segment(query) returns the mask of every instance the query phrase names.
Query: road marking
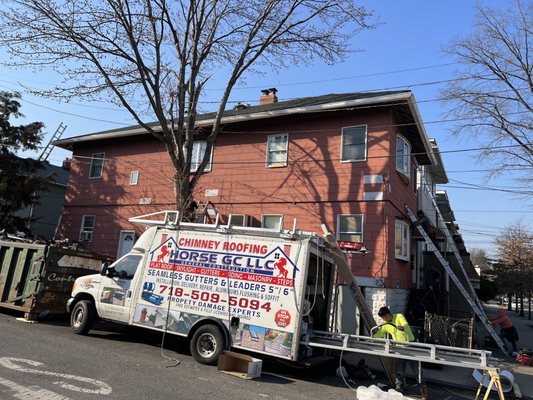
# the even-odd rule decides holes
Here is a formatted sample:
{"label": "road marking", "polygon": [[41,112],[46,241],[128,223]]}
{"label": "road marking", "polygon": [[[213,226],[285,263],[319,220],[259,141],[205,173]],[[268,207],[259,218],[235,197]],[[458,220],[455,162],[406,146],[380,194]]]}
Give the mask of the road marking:
{"label": "road marking", "polygon": [[31,387],[27,387],[23,386],[11,381],[0,377],[0,385],[4,385],[16,393],[14,393],[13,397],[19,400],[70,400],[69,398],[45,389],[32,389]]}
{"label": "road marking", "polygon": [[18,363],[27,364],[34,367],[45,365],[37,361],[19,358],[7,357],[0,357],[0,365],[1,365],[9,369],[32,374],[42,375],[61,378],[85,383],[90,385],[94,385],[98,389],[91,389],[85,388],[69,383],[62,381],[57,381],[53,383],[63,388],[73,391],[84,393],[108,395],[112,392],[112,388],[106,383],[95,379],[73,375],[47,371],[38,370],[18,365]]}

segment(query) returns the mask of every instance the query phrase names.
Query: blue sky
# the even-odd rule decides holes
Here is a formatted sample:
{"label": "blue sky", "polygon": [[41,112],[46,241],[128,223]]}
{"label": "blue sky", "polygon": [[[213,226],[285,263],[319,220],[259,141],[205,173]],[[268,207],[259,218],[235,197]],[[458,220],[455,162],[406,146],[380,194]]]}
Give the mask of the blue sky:
{"label": "blue sky", "polygon": [[[234,90],[231,100],[254,103],[258,100],[261,88],[277,87],[279,100],[333,93],[395,89],[411,89],[415,95],[428,136],[436,138],[451,183],[439,187],[446,190],[468,250],[481,247],[492,255],[494,239],[502,228],[521,220],[533,231],[533,207],[523,199],[504,190],[518,189],[507,175],[487,182],[484,171],[488,167],[475,160],[475,152],[456,151],[464,149],[476,148],[480,145],[467,136],[457,137],[451,135],[451,123],[445,122],[447,106],[437,100],[443,84],[438,82],[453,78],[455,70],[462,67],[442,52],[442,47],[452,39],[466,35],[472,30],[476,2],[471,0],[430,1],[424,0],[375,0],[362,3],[378,15],[382,24],[374,30],[363,32],[353,39],[354,47],[363,50],[353,54],[346,62],[330,67],[318,61],[311,65],[292,68],[276,72],[267,71],[261,76],[249,75],[245,83]],[[0,66],[0,90],[18,90],[23,94],[22,109],[27,121],[43,121],[46,126],[45,144],[62,121],[68,126],[63,137],[75,136],[133,124],[127,112],[105,103],[84,103],[80,100],[64,104],[34,97],[26,92],[25,87],[49,88],[57,79],[54,75],[45,71],[34,73],[28,70],[10,70]],[[210,83],[202,111],[212,111],[214,106],[210,102],[220,97],[222,85],[214,75]],[[54,148],[48,161],[58,166],[70,153]],[[511,1],[483,1],[491,6],[508,7]],[[482,186],[485,190],[467,188],[472,184]]]}

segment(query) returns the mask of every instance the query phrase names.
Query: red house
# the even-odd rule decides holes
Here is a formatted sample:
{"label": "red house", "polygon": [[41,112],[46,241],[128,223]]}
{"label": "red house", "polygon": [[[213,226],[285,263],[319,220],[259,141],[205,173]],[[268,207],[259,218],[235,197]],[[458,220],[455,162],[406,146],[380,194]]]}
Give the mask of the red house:
{"label": "red house", "polygon": [[[194,193],[201,210],[217,212],[226,223],[231,214],[232,222],[255,226],[292,228],[295,218],[299,229],[321,233],[321,223],[336,233],[338,240],[363,243],[368,254],[354,253],[349,256],[353,273],[357,276],[368,300],[375,309],[384,304],[405,304],[412,284],[412,269],[415,264],[410,224],[405,212],[405,205],[417,212],[417,170],[422,166],[436,165],[437,161],[421,121],[414,95],[409,91],[333,94],[278,102],[275,89],[264,92],[259,106],[240,105],[224,113],[222,130],[215,141],[210,163]],[[90,248],[114,256],[125,254],[141,229],[127,221],[129,217],[174,208],[172,172],[163,144],[137,126],[101,132],[59,140],[54,145],[73,151],[70,175],[60,229],[61,237],[83,241]],[[206,144],[200,136],[195,144],[195,160],[201,160]],[[210,126],[213,114],[203,114],[198,121],[198,126]],[[340,294],[340,302],[349,300]]]}

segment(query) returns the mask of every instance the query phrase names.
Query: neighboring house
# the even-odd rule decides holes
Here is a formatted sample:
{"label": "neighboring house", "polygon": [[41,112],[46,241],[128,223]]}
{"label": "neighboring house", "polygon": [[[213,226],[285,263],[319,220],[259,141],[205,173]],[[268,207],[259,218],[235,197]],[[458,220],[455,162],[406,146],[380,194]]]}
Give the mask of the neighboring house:
{"label": "neighboring house", "polygon": [[[375,313],[380,306],[387,304],[395,311],[405,311],[410,289],[421,283],[413,271],[417,266],[415,244],[411,239],[411,224],[405,213],[405,204],[415,213],[420,205],[417,196],[421,168],[425,168],[432,177],[432,185],[447,182],[435,143],[427,137],[412,91],[405,91],[335,94],[278,102],[275,91],[265,91],[259,106],[241,105],[224,113],[221,131],[216,139],[209,164],[195,191],[195,200],[201,204],[210,204],[226,223],[229,217],[246,225],[291,229],[295,218],[299,229],[322,234],[321,224],[325,224],[343,241],[362,242],[369,251],[366,255],[358,253],[348,255],[351,267]],[[88,248],[113,256],[119,256],[129,249],[141,227],[128,223],[130,217],[174,207],[172,169],[163,144],[137,126],[58,140],[54,145],[73,151],[72,164],[60,229],[61,237],[84,241]],[[194,160],[200,161],[205,151],[205,142],[200,134],[195,144]],[[198,117],[198,127],[210,127],[214,114],[205,114]],[[341,292],[339,303],[349,304],[350,300]],[[346,320],[354,320],[352,308]],[[356,326],[345,326],[343,330],[354,330]]]}
{"label": "neighboring house", "polygon": [[64,162],[62,166],[54,166],[45,161],[44,168],[38,171],[38,175],[47,180],[46,189],[36,192],[37,201],[30,206],[22,209],[16,213],[17,217],[30,218],[29,229],[32,234],[42,239],[49,240],[53,240],[61,217],[69,173],[69,162]]}

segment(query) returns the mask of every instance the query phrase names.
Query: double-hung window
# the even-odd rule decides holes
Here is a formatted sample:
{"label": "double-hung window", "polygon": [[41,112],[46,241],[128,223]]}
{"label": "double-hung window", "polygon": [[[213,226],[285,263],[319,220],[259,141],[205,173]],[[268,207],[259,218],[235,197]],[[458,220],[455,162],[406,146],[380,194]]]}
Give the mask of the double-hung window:
{"label": "double-hung window", "polygon": [[[206,151],[207,145],[207,141],[194,141],[193,146],[191,160],[191,167],[190,172],[196,172],[198,168],[202,161]],[[212,150],[209,156],[209,160],[204,170],[205,171],[211,171],[212,155]]]}
{"label": "double-hung window", "polygon": [[95,216],[93,215],[84,215],[82,219],[79,241],[92,241],[95,225]]}
{"label": "double-hung window", "polygon": [[94,153],[91,158],[91,162],[90,169],[89,178],[100,178],[102,177],[103,167],[104,163],[105,153]]}
{"label": "double-hung window", "polygon": [[410,233],[409,225],[407,222],[400,220],[395,220],[395,257],[402,260],[409,261],[409,246],[410,248],[409,239],[409,231]]}
{"label": "double-hung window", "polygon": [[363,243],[363,215],[352,214],[350,215],[337,215],[337,240],[342,241]]}
{"label": "double-hung window", "polygon": [[267,141],[267,167],[276,166],[287,166],[288,154],[288,134],[281,134],[279,135],[269,135]]}
{"label": "double-hung window", "polygon": [[342,140],[341,161],[344,162],[363,161],[366,159],[367,135],[367,128],[366,124],[361,126],[355,126],[342,128]]}
{"label": "double-hung window", "polygon": [[409,143],[404,137],[398,135],[396,143],[396,169],[408,178],[410,177],[410,169],[411,151],[411,147]]}

